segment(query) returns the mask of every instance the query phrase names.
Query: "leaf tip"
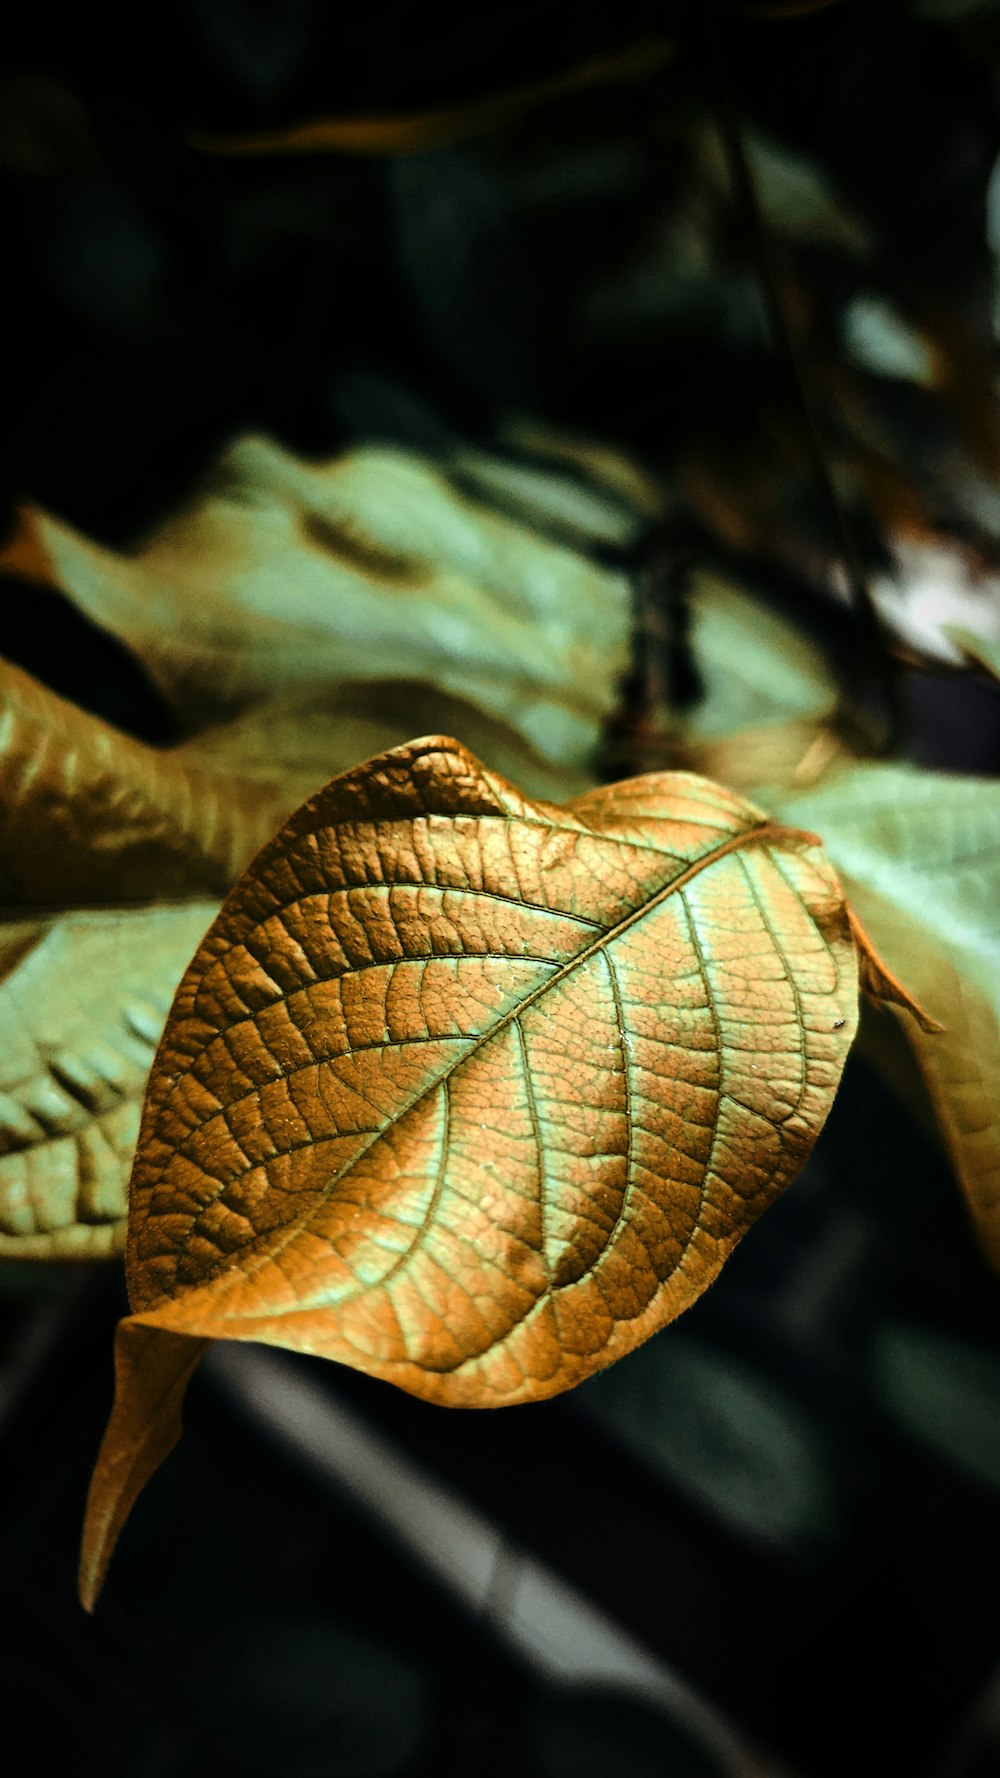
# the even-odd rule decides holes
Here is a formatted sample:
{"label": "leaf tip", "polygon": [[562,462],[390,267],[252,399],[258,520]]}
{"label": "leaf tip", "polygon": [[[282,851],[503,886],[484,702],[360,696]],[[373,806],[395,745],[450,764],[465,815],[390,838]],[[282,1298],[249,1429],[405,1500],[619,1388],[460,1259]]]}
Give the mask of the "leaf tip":
{"label": "leaf tip", "polygon": [[876,1005],[892,1004],[906,1011],[916,1022],[921,1030],[930,1035],[941,1035],[946,1028],[932,1017],[909,992],[883,961],[854,911],[848,907],[848,914],[858,960],[860,985],[867,997]]}
{"label": "leaf tip", "polygon": [[117,1328],[115,1400],[90,1485],[85,1513],[78,1577],[78,1596],[83,1609],[92,1615],[120,1534],[141,1490],[176,1443],[181,1433],[181,1410],[188,1383],[208,1343],[204,1339],[165,1331],[127,1317]]}

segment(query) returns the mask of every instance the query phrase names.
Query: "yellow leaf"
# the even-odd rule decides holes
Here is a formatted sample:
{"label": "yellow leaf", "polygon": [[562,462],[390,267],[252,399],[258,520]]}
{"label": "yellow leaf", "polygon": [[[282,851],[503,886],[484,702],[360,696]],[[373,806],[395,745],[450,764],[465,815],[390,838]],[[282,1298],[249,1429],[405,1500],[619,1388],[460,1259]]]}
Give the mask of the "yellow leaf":
{"label": "yellow leaf", "polygon": [[[128,1277],[133,1314],[119,1329],[120,1387],[91,1490],[81,1574],[82,1597],[92,1604],[126,1506],[176,1433],[179,1392],[205,1338],[255,1339],[333,1358],[441,1404],[483,1408],[545,1398],[619,1359],[690,1305],[712,1281],[733,1246],[800,1169],[828,1112],[857,1023],[858,966],[854,935],[841,889],[813,836],[774,825],[734,795],[689,774],[657,774],[589,793],[562,807],[529,800],[450,739],[430,738],[378,757],[337,779],[301,809],[234,888],[182,981],[151,1078],[131,1189]],[[150,1369],[141,1355],[162,1332],[171,1344]]]}

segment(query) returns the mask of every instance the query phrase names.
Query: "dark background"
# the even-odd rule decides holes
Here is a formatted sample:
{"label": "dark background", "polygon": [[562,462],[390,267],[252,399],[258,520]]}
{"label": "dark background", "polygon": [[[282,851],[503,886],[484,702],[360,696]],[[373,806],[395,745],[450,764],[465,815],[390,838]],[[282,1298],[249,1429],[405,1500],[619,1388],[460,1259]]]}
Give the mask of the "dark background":
{"label": "dark background", "polygon": [[[704,167],[726,77],[747,122],[821,167],[871,237],[865,262],[776,219],[782,290],[795,303],[831,459],[853,467],[852,520],[872,564],[903,513],[992,563],[1000,527],[969,494],[995,479],[997,454],[986,186],[998,150],[995,10],[971,7],[961,29],[895,0],[786,17],[637,4],[468,9],[374,3],[353,14],[309,0],[189,0],[174,7],[37,3],[8,5],[0,32],[0,206],[8,252],[2,486],[8,516],[23,495],[119,547],[135,542],[190,492],[222,443],[252,429],[307,454],[332,454],[359,439],[393,439],[434,455],[457,436],[487,441],[510,406],[624,445],[665,481],[684,543],[772,593],[847,658],[863,645],[852,618],[829,599],[830,532],[787,377],[765,329],[749,222]],[[913,1778],[995,1778],[1000,1752],[987,1701],[1000,1653],[1000,1317],[944,1162],[857,1056],[808,1173],[746,1240],[719,1283],[677,1328],[565,1400],[495,1416],[440,1412],[330,1366],[309,1371],[662,1655],[802,1778],[899,1772]],[[558,1694],[505,1651],[494,1621],[474,1621],[356,1506],[306,1473],[208,1377],[194,1388],[186,1439],[136,1509],[95,1621],[77,1609],[72,1581],[85,1485],[109,1401],[111,1330],[124,1301],[117,1274],[3,1273],[0,1556],[7,1651],[0,1662],[0,1718],[11,1772],[98,1769],[108,1777],[494,1774],[696,1778],[720,1770],[683,1729],[627,1696]],[[652,32],[676,40],[675,60],[650,82],[565,101],[492,138],[399,161],[326,155],[227,159],[191,147],[191,130],[252,132],[323,114],[417,110],[528,82]],[[133,734],[168,742],[172,720],[135,660],[60,599],[5,577],[2,652]],[[998,696],[988,684],[908,665],[906,749],[924,763],[991,773],[1000,757]],[[839,320],[860,288],[879,291],[947,348],[948,375],[928,389],[864,375],[844,362]],[[680,272],[682,241],[706,244],[699,278]]]}

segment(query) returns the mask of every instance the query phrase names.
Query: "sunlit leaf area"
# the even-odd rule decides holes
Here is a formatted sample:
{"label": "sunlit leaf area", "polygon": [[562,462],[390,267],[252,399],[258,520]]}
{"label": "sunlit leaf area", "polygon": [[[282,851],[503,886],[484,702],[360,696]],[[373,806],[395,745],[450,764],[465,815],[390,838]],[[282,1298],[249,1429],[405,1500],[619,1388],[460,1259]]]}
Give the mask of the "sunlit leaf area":
{"label": "sunlit leaf area", "polygon": [[1000,502],[1000,7],[991,0],[673,0],[455,10],[381,0],[351,16],[318,0],[199,0],[153,9],[44,0],[0,19],[0,199],[10,251],[0,540],[0,1564],[8,1635],[0,1667],[5,1773],[198,1778],[996,1778],[1000,1771]]}

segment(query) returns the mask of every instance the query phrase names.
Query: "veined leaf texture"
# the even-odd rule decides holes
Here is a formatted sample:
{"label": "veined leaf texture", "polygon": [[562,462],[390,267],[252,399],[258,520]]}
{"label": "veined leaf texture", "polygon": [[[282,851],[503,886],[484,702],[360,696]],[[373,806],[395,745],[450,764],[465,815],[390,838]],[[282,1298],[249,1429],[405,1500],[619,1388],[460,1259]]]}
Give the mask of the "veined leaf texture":
{"label": "veined leaf texture", "polygon": [[0,926],[0,1260],[103,1259],[124,1247],[128,1180],[148,1071],[178,979],[218,904],[188,901],[117,909],[71,910],[51,917]]}
{"label": "veined leaf texture", "polygon": [[689,1306],[712,1281],[732,1247],[800,1169],[829,1110],[857,1024],[858,950],[841,888],[813,835],[777,826],[736,795],[691,774],[654,774],[586,794],[563,806],[529,800],[452,740],[430,737],[383,755],[338,778],[301,808],[234,886],[181,983],[151,1075],[132,1182],[128,1269],[132,1315],[119,1328],[117,1400],[92,1486],[80,1584],[89,1604],[131,1501],[178,1434],[181,1394],[206,1338],[254,1339],[336,1359],[446,1406],[500,1406],[551,1397],[624,1355]]}

